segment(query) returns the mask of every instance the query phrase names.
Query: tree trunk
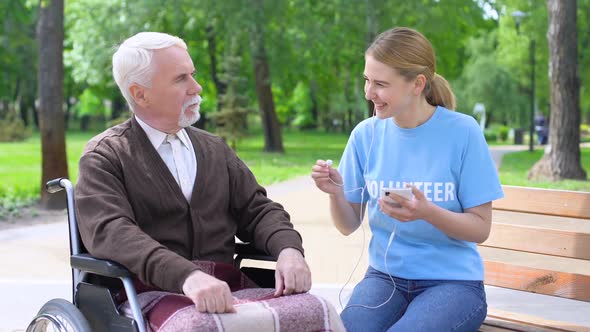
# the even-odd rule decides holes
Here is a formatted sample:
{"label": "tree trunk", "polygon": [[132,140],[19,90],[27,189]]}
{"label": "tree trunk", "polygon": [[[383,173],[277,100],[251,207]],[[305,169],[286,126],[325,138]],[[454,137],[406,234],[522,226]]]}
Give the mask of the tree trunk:
{"label": "tree trunk", "polygon": [[216,87],[217,93],[217,111],[221,111],[223,104],[219,97],[225,94],[227,89],[227,85],[220,80],[217,69],[217,53],[216,34],[214,28],[212,24],[208,24],[206,28],[206,34],[208,43],[207,46],[208,54],[210,59],[211,67],[211,71],[212,79]]}
{"label": "tree trunk", "polygon": [[317,101],[317,83],[315,79],[316,78],[313,78],[310,83],[310,98],[312,107],[311,109],[311,113],[313,122],[313,126],[314,128],[318,128],[319,120],[319,115]]}
{"label": "tree trunk", "polygon": [[[378,6],[374,2],[374,0],[366,0],[367,10],[366,14],[367,36],[366,34],[367,40],[367,48],[369,47],[376,37],[378,32],[378,13],[376,9]],[[374,114],[374,104],[371,100],[367,100],[367,113],[368,117],[372,117]]]}
{"label": "tree trunk", "polygon": [[577,74],[577,38],[576,17],[577,1],[547,0],[549,23],[547,36],[549,48],[549,66],[551,115],[549,131],[549,148],[540,161],[535,164],[529,173],[529,179],[536,179],[547,178],[554,181],[564,179],[586,179],[586,171],[582,168],[580,157],[580,83]]}
{"label": "tree trunk", "polygon": [[90,115],[86,114],[81,116],[80,117],[79,130],[83,132],[89,131],[88,130],[89,126],[91,118],[90,119]]}
{"label": "tree trunk", "polygon": [[64,5],[63,0],[49,0],[40,2],[41,5],[37,30],[37,35],[39,48],[38,65],[39,121],[40,126],[42,151],[41,207],[48,209],[60,209],[66,206],[64,195],[50,194],[45,190],[45,183],[49,180],[60,177],[67,177],[68,175],[65,141],[64,121],[62,105],[63,101],[63,48],[64,32],[63,21]]}
{"label": "tree trunk", "polygon": [[117,119],[118,118],[122,116],[124,112],[128,112],[127,104],[125,100],[122,96],[121,94],[116,94],[112,101],[112,106],[111,120]]}
{"label": "tree trunk", "polygon": [[14,106],[16,110],[18,104],[19,117],[23,122],[26,128],[27,126],[28,128],[29,120],[28,122],[27,112],[24,101],[23,92],[24,89],[21,88],[21,84],[22,82],[20,78],[17,79],[15,94],[13,99],[14,103]]}
{"label": "tree trunk", "polygon": [[19,98],[19,105],[20,117],[22,120],[26,128],[27,127],[29,126],[28,110],[24,97],[21,96],[21,98]]}
{"label": "tree trunk", "polygon": [[40,131],[39,118],[39,114],[38,109],[35,104],[35,102],[33,99],[31,106],[32,104],[32,110],[33,120],[36,128]]}
{"label": "tree trunk", "polygon": [[67,90],[64,97],[64,102],[65,100],[66,107],[64,115],[64,126],[66,132],[69,128],[69,123],[71,116],[71,109],[72,105],[70,101],[71,97],[72,85],[72,83],[68,84]]}
{"label": "tree trunk", "polygon": [[278,152],[283,153],[284,151],[282,142],[281,131],[276,113],[271,87],[270,70],[265,47],[264,24],[265,23],[262,0],[253,1],[254,5],[254,14],[255,18],[253,21],[251,36],[252,40],[252,52],[258,101],[261,114],[265,141],[264,152]]}

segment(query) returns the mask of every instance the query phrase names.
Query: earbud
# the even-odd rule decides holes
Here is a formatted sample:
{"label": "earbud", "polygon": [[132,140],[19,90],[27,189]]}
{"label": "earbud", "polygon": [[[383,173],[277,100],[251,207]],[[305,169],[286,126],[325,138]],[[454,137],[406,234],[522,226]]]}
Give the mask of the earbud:
{"label": "earbud", "polygon": [[329,159],[327,160],[326,161],[326,165],[328,166],[332,166],[333,162],[333,161]]}

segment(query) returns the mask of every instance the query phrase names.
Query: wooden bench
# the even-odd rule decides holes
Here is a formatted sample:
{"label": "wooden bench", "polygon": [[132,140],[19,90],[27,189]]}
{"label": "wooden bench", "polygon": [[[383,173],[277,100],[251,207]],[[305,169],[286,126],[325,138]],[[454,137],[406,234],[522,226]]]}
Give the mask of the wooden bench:
{"label": "wooden bench", "polygon": [[[590,193],[507,186],[503,186],[505,198],[494,202],[492,230],[489,239],[479,246],[485,265],[485,281],[486,285],[548,295],[581,301],[590,302]],[[488,307],[488,316],[479,331],[590,331],[590,327],[576,325],[556,320],[546,320],[539,317],[494,309],[493,304]]]}

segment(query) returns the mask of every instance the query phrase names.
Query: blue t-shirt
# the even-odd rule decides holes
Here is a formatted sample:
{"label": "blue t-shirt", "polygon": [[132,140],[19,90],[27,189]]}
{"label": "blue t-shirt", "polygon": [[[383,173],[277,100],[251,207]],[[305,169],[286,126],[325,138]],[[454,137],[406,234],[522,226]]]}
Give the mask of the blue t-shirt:
{"label": "blue t-shirt", "polygon": [[[492,158],[480,127],[472,117],[438,106],[430,119],[418,127],[409,129],[398,127],[391,118],[380,120],[375,117],[362,121],[352,132],[338,168],[343,177],[345,196],[350,203],[368,202],[369,223],[373,235],[369,247],[369,262],[372,267],[382,272],[406,279],[483,280],[484,274],[482,260],[475,243],[455,239],[450,237],[424,220],[418,220],[402,223],[380,211],[378,201],[382,187],[402,188],[409,182],[423,192],[428,199],[437,205],[450,211],[459,212],[503,197],[503,193]],[[387,255],[387,271],[385,267],[384,257],[390,235],[397,223],[396,233]]]}

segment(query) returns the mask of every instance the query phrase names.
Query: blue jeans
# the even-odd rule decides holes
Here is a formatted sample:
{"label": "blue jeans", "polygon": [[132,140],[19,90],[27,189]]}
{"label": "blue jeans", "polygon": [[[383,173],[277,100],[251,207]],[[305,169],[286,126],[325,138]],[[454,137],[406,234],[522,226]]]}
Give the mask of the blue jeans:
{"label": "blue jeans", "polygon": [[354,305],[361,305],[373,307],[384,303],[390,297],[394,287],[388,275],[369,267],[364,279],[356,286],[347,305],[340,315],[348,332],[365,331],[477,331],[487,315],[487,305],[483,281],[441,280],[410,280],[393,277],[396,286],[394,295],[387,303],[375,309],[362,308]]}

